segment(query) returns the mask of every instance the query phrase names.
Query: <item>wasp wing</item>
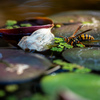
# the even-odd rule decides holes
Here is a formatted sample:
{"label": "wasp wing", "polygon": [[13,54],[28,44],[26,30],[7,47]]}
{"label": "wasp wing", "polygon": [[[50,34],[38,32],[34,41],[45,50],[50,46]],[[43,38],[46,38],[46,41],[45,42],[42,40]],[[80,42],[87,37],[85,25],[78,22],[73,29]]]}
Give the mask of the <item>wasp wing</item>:
{"label": "wasp wing", "polygon": [[90,47],[88,46],[95,47],[100,47],[100,40],[88,40],[90,41],[84,41],[82,42],[85,46]]}

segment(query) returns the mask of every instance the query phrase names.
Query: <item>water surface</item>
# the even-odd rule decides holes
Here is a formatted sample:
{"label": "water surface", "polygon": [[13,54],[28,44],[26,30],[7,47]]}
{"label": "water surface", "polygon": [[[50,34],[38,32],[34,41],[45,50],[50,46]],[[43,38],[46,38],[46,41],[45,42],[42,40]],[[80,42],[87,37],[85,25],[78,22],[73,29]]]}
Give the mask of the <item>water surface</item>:
{"label": "water surface", "polygon": [[33,18],[31,17],[38,16],[47,16],[57,13],[65,11],[76,10],[100,10],[100,0],[0,0],[0,26],[4,24],[6,20],[11,19],[19,20]]}

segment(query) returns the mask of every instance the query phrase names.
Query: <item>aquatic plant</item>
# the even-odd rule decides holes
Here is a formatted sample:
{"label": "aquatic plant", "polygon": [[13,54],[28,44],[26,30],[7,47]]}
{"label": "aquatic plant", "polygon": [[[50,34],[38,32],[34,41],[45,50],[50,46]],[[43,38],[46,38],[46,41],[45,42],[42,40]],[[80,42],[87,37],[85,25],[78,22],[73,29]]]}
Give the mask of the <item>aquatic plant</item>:
{"label": "aquatic plant", "polygon": [[91,72],[91,69],[87,68],[84,67],[77,64],[72,63],[68,63],[60,59],[57,59],[52,62],[56,64],[57,64],[63,67],[62,68],[62,69],[67,70],[70,72],[84,73]]}
{"label": "aquatic plant", "polygon": [[12,25],[17,24],[17,21],[15,20],[7,20],[6,23],[7,26],[14,26]]}
{"label": "aquatic plant", "polygon": [[69,49],[74,47],[68,44],[64,41],[64,38],[58,37],[53,38],[55,39],[54,43],[54,47],[51,48],[51,51],[61,52],[65,49]]}

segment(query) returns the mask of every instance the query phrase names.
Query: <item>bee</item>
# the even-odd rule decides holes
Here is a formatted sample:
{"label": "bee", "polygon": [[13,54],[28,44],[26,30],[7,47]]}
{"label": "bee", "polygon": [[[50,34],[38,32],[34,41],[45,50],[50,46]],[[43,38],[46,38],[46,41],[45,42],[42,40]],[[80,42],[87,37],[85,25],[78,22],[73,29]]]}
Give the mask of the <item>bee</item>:
{"label": "bee", "polygon": [[68,37],[59,36],[62,37],[63,37],[66,43],[67,43],[75,47],[77,43],[78,44],[82,44],[84,46],[82,42],[83,41],[87,41],[94,40],[94,37],[90,35],[86,34],[83,33],[93,30],[91,29],[89,29],[82,32],[75,36],[75,35],[78,31],[79,30],[81,29],[82,25],[78,27],[75,31],[72,36]]}

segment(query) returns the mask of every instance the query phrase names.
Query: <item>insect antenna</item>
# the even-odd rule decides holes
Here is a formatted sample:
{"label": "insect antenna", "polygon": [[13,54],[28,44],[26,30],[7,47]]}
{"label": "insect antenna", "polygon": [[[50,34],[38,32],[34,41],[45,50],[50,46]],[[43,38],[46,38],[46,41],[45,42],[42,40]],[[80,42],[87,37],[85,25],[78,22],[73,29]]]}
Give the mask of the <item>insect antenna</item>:
{"label": "insect antenna", "polygon": [[90,29],[86,30],[82,32],[75,36],[76,37],[84,33],[92,30],[93,29]]}
{"label": "insect antenna", "polygon": [[76,30],[71,37],[74,37],[75,35],[78,31],[79,30],[80,30],[83,25],[80,25]]}

